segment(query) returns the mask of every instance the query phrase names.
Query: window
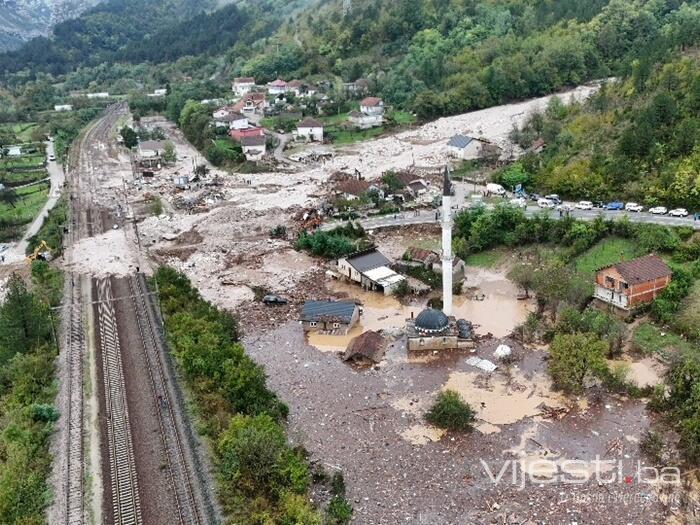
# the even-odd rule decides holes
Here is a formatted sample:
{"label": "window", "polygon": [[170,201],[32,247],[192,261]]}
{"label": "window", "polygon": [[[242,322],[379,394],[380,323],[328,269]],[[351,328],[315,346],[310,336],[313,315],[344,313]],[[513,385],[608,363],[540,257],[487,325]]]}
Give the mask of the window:
{"label": "window", "polygon": [[334,329],[338,329],[340,327],[340,323],[336,322],[332,324]]}
{"label": "window", "polygon": [[420,346],[424,346],[425,342],[424,339],[420,339],[419,344]]}
{"label": "window", "polygon": [[311,327],[315,327],[317,326],[317,322],[313,321],[312,321],[309,323]]}
{"label": "window", "polygon": [[605,284],[607,287],[611,287],[614,288],[616,283],[615,279],[609,276],[606,276],[605,279]]}
{"label": "window", "polygon": [[624,282],[620,282],[620,289],[623,290],[627,290],[629,287],[628,283]]}

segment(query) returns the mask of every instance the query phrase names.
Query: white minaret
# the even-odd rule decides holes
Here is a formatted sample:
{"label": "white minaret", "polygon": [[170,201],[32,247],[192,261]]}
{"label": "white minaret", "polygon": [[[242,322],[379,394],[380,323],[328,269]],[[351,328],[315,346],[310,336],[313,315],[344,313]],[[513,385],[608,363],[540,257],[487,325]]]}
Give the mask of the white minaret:
{"label": "white minaret", "polygon": [[453,274],[452,235],[452,223],[451,204],[452,186],[447,168],[445,166],[443,186],[442,211],[442,271],[443,293],[443,312],[448,316],[452,316],[452,278]]}

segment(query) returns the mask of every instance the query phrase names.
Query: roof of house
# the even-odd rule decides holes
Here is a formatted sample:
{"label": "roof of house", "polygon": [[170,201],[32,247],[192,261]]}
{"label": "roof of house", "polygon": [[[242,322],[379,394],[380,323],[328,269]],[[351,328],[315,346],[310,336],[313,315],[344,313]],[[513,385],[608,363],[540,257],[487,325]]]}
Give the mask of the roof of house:
{"label": "roof of house", "polygon": [[448,146],[454,147],[462,149],[464,148],[474,140],[474,138],[459,134],[452,137],[448,143]]}
{"label": "roof of house", "polygon": [[355,111],[352,111],[347,115],[351,118],[362,118],[366,116],[362,113],[358,111],[354,110]]}
{"label": "roof of house", "polygon": [[264,101],[266,97],[264,93],[253,92],[245,94],[242,99],[243,101],[247,101],[249,100],[255,102],[260,102]]}
{"label": "roof of house", "polygon": [[383,104],[383,103],[382,99],[375,97],[368,97],[364,99],[360,102],[360,106],[373,107],[378,106]]}
{"label": "roof of house", "polygon": [[278,79],[275,80],[269,83],[268,82],[268,86],[275,87],[285,87],[289,84],[283,80],[278,78]]}
{"label": "roof of house", "polygon": [[357,307],[355,303],[351,302],[329,301],[308,301],[304,303],[301,316],[302,321],[330,321],[335,322],[350,323]]}
{"label": "roof of house", "polygon": [[299,123],[297,127],[300,128],[322,128],[323,124],[317,120],[312,118],[313,117],[306,117],[300,122]]}
{"label": "roof of house", "polygon": [[439,260],[439,255],[432,251],[423,249],[416,247],[410,247],[405,251],[412,261],[422,262],[424,263]]}
{"label": "roof of house", "polygon": [[223,122],[235,122],[235,121],[247,119],[247,117],[237,112],[232,112],[224,115],[215,119],[218,121]]}
{"label": "roof of house", "polygon": [[242,146],[261,146],[266,144],[266,137],[258,135],[253,135],[249,136],[243,136],[240,141]]}
{"label": "roof of house", "polygon": [[346,194],[355,195],[360,195],[368,191],[371,185],[368,181],[364,180],[353,179],[350,179],[339,182],[336,187],[336,191]]}
{"label": "roof of house", "polygon": [[375,248],[370,248],[345,257],[345,260],[354,268],[359,272],[365,272],[383,266],[387,266],[391,264],[390,260]]}
{"label": "roof of house", "polygon": [[138,146],[140,150],[149,150],[158,151],[164,149],[165,142],[161,141],[151,140],[140,142]]}
{"label": "roof of house", "polygon": [[652,254],[635,259],[607,266],[599,269],[599,271],[609,268],[614,268],[628,284],[636,284],[653,280],[659,278],[667,277],[672,275],[672,271],[664,261],[658,256]]}
{"label": "roof of house", "polygon": [[287,87],[294,88],[298,88],[302,87],[303,83],[299,80],[293,80],[288,83],[287,82]]}
{"label": "roof of house", "polygon": [[252,77],[238,77],[234,78],[234,83],[237,84],[246,84],[255,83],[255,79]]}
{"label": "roof of house", "polygon": [[364,358],[376,363],[380,362],[384,356],[386,344],[385,338],[375,331],[367,331],[354,338],[349,344],[343,356],[343,360],[358,359]]}

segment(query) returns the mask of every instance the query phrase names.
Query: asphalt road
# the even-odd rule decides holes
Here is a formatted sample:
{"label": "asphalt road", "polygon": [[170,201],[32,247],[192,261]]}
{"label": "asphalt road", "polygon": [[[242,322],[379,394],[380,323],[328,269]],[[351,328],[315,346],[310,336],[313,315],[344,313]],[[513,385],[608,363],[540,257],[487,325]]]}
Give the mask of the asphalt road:
{"label": "asphalt road", "polygon": [[[8,264],[15,263],[24,260],[29,238],[35,235],[39,230],[48,216],[48,212],[54,207],[60,198],[62,189],[65,181],[65,176],[63,168],[57,161],[47,161],[47,170],[51,185],[48,199],[44,206],[27,229],[20,241],[12,245],[3,253],[4,257],[3,263]],[[54,142],[46,142],[46,154],[47,158],[55,154],[54,146]]]}
{"label": "asphalt road", "polygon": [[[681,218],[666,216],[653,215],[645,212],[637,213],[621,211],[609,211],[596,209],[591,211],[577,210],[570,212],[571,216],[578,219],[591,221],[600,215],[605,219],[619,219],[626,216],[631,222],[657,224],[668,226],[688,226],[700,231],[700,221],[694,221],[692,216]],[[437,223],[436,210],[422,210],[417,213],[413,212],[404,212],[394,215],[387,215],[363,219],[356,221],[364,228],[369,230],[390,227],[422,224]],[[531,216],[541,213],[548,213],[552,219],[560,219],[559,211],[553,210],[544,210],[536,206],[527,206],[526,215]],[[322,229],[327,230],[332,229],[344,222],[334,221],[323,225]],[[452,211],[458,214],[458,209]]]}

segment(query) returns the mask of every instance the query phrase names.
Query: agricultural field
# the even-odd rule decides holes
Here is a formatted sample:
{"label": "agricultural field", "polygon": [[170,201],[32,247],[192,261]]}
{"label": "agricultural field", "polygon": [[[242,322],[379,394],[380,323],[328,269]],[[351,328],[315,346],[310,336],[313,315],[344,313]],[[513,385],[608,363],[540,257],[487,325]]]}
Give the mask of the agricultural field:
{"label": "agricultural field", "polygon": [[0,124],[0,135],[14,136],[15,140],[9,141],[15,143],[27,143],[36,140],[34,133],[38,128],[38,124],[34,122],[22,122],[18,123],[6,123]]}
{"label": "agricultural field", "polygon": [[643,254],[639,250],[638,243],[631,239],[616,238],[612,237],[604,240],[595,245],[578,257],[576,261],[576,271],[587,276],[592,276],[597,269],[614,263],[620,262],[623,258],[628,259],[632,259]]}
{"label": "agricultural field", "polygon": [[[50,187],[48,182],[14,190],[6,190],[1,194],[0,205],[0,242],[7,242],[14,241],[20,238],[22,234],[23,228],[33,220],[47,201]],[[12,196],[8,197],[10,191]]]}

